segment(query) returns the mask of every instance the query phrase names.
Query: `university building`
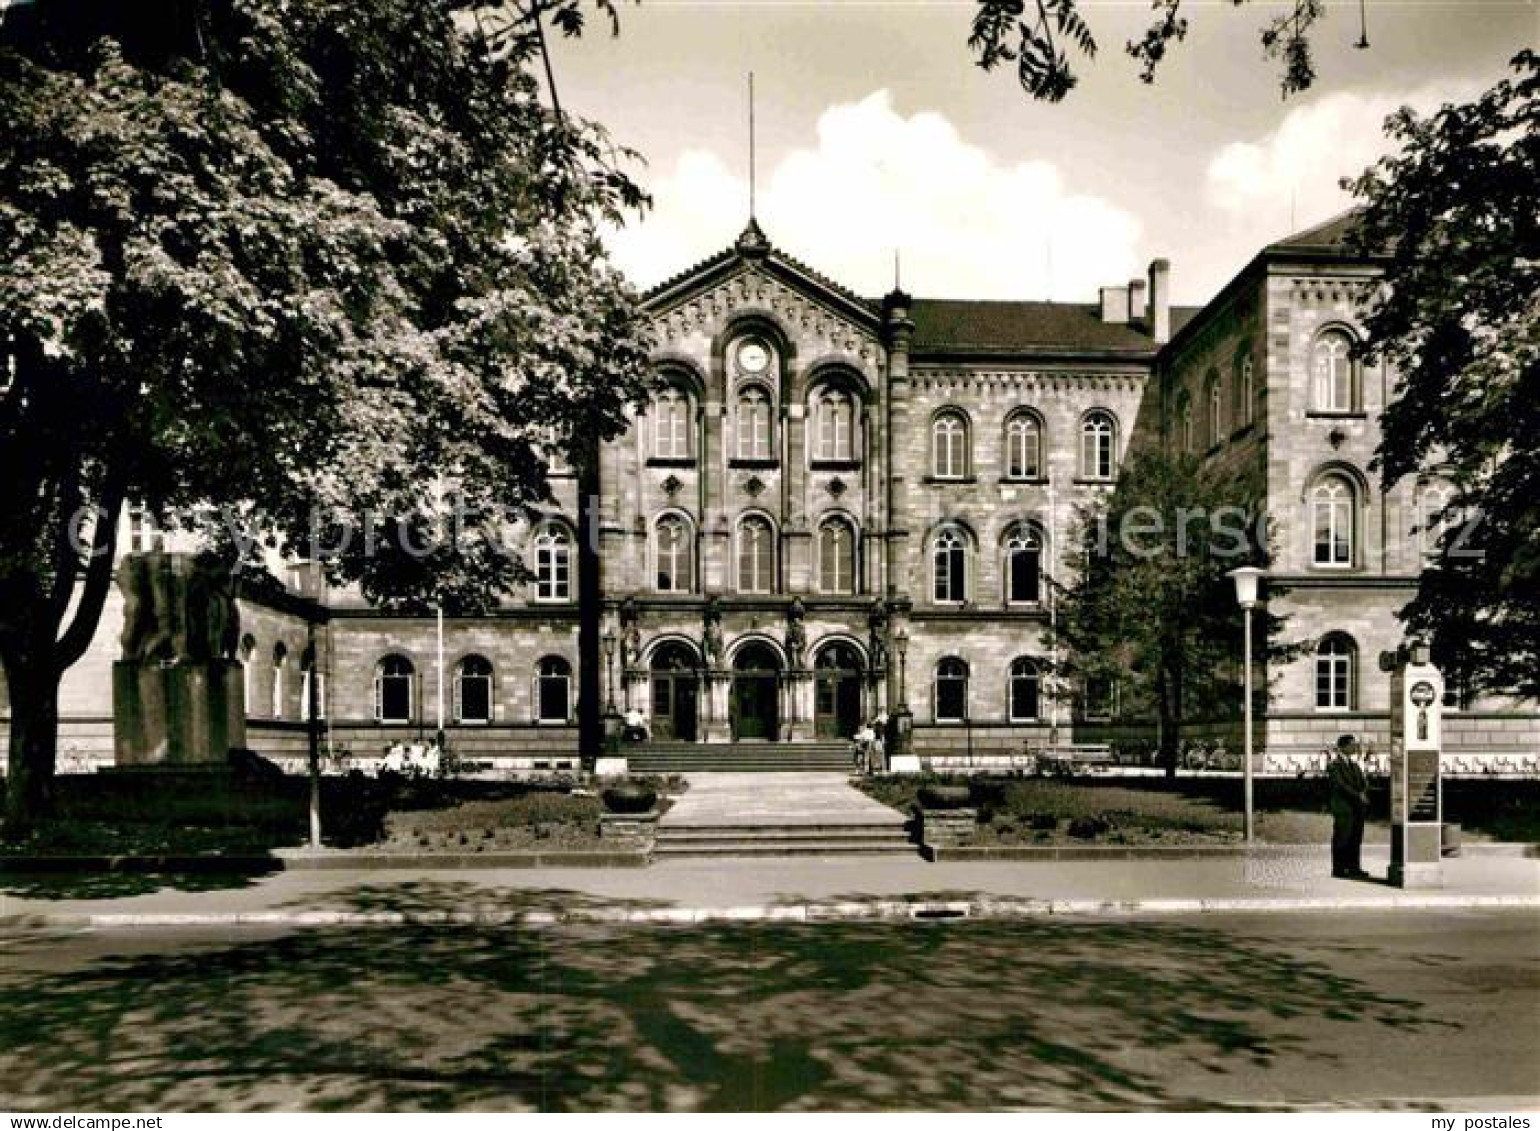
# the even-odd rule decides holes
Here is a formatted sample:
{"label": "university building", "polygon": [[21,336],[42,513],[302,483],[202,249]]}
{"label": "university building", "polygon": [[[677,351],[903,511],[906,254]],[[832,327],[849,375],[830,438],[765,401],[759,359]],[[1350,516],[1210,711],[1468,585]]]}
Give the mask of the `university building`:
{"label": "university building", "polygon": [[[1309,643],[1300,658],[1266,674],[1271,700],[1257,720],[1258,769],[1277,773],[1313,768],[1335,735],[1352,731],[1387,749],[1390,681],[1377,659],[1404,639],[1395,612],[1413,596],[1439,494],[1408,481],[1386,492],[1369,468],[1393,377],[1352,357],[1360,301],[1379,269],[1345,250],[1342,218],[1265,247],[1202,308],[1172,307],[1167,261],[1085,303],[861,297],[773,247],[753,221],[732,246],[651,290],[645,304],[656,324],[658,392],[601,456],[600,561],[608,700],[646,714],[655,747],[696,747],[702,766],[753,743],[762,761],[844,740],[865,721],[906,710],[915,751],[931,767],[985,763],[1049,742],[1149,738],[1152,729],[1111,686],[1063,687],[1051,679],[1052,580],[1070,576],[1076,510],[1113,488],[1132,445],[1163,445],[1196,453],[1273,520],[1273,609],[1288,616],[1288,638]],[[391,616],[295,567],[272,592],[240,600],[249,745],[287,763],[304,758],[307,696],[317,694],[329,751],[365,758],[444,728],[453,749],[512,771],[577,764],[576,480],[557,472],[554,509],[526,540],[533,582],[491,615],[444,620]],[[1502,701],[1456,702],[1445,721],[1448,772],[1534,773],[1540,768],[1540,716]],[[123,611],[109,604],[92,652],[65,677],[60,762],[68,770],[112,760],[111,672]],[[1238,721],[1195,721],[1188,736],[1241,748]],[[150,549],[155,532],[130,515],[127,548]]]}

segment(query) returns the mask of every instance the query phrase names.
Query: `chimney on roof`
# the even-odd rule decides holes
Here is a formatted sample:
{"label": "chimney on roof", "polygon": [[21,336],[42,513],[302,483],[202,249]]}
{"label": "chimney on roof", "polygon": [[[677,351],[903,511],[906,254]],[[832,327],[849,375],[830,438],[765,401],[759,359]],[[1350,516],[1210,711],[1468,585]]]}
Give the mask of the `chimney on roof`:
{"label": "chimney on roof", "polygon": [[1170,337],[1170,262],[1163,258],[1153,260],[1149,267],[1149,332],[1156,343],[1166,343]]}
{"label": "chimney on roof", "polygon": [[1146,315],[1146,281],[1142,279],[1132,279],[1128,284],[1128,298],[1129,322],[1142,322]]}
{"label": "chimney on roof", "polygon": [[1123,286],[1100,288],[1101,321],[1112,325],[1126,323],[1128,319],[1128,288]]}

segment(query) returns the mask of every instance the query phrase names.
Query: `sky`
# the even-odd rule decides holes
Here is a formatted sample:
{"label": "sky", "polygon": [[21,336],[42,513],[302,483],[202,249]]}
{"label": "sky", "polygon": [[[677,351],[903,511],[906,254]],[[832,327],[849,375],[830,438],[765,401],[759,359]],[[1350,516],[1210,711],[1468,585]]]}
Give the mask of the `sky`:
{"label": "sky", "polygon": [[1283,2],[1185,1],[1191,28],[1147,86],[1123,48],[1150,20],[1149,0],[1080,0],[1101,50],[1075,64],[1081,82],[1061,104],[1033,103],[1008,71],[982,72],[966,47],[972,0],[644,0],[623,10],[617,39],[595,24],[583,38],[555,45],[554,72],[563,108],[604,124],[615,143],[638,150],[646,160],[629,168],[653,196],[653,210],[610,238],[614,258],[638,286],[647,287],[732,244],[749,216],[747,73],[755,74],[756,215],[773,244],[860,293],[874,297],[892,288],[897,251],[905,290],[922,297],[1093,301],[1098,287],[1141,277],[1153,257],[1171,260],[1174,301],[1198,304],[1212,297],[1265,243],[1331,217],[1351,203],[1337,181],[1359,171],[1386,149],[1382,119],[1402,103],[1423,109],[1472,97],[1504,77],[1510,57],[1540,40],[1540,9],[1533,0],[1364,0],[1370,49],[1359,51],[1359,0],[1331,0],[1314,36],[1318,81],[1308,93],[1281,98],[1277,65],[1261,55],[1259,30]]}

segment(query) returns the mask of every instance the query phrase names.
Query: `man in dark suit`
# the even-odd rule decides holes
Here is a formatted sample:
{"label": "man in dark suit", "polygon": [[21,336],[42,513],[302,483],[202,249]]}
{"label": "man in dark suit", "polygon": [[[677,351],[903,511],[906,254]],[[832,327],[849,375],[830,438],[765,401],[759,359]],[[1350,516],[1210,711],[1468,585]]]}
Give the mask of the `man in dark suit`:
{"label": "man in dark suit", "polygon": [[1328,765],[1327,772],[1330,790],[1329,806],[1333,819],[1332,848],[1332,876],[1342,878],[1366,878],[1368,874],[1360,867],[1360,854],[1368,801],[1368,784],[1366,774],[1358,762],[1359,746],[1353,735],[1343,735],[1337,740],[1335,751]]}

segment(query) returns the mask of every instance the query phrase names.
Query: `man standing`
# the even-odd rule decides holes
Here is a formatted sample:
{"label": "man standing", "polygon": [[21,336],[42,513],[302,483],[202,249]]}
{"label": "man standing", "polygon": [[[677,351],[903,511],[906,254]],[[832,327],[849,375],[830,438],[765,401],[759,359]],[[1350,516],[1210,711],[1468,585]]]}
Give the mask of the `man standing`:
{"label": "man standing", "polygon": [[1360,854],[1368,801],[1368,780],[1358,761],[1359,745],[1352,735],[1342,735],[1337,739],[1335,752],[1328,765],[1327,772],[1330,790],[1329,808],[1333,818],[1332,849],[1332,876],[1342,878],[1366,878],[1368,874],[1360,867]]}

